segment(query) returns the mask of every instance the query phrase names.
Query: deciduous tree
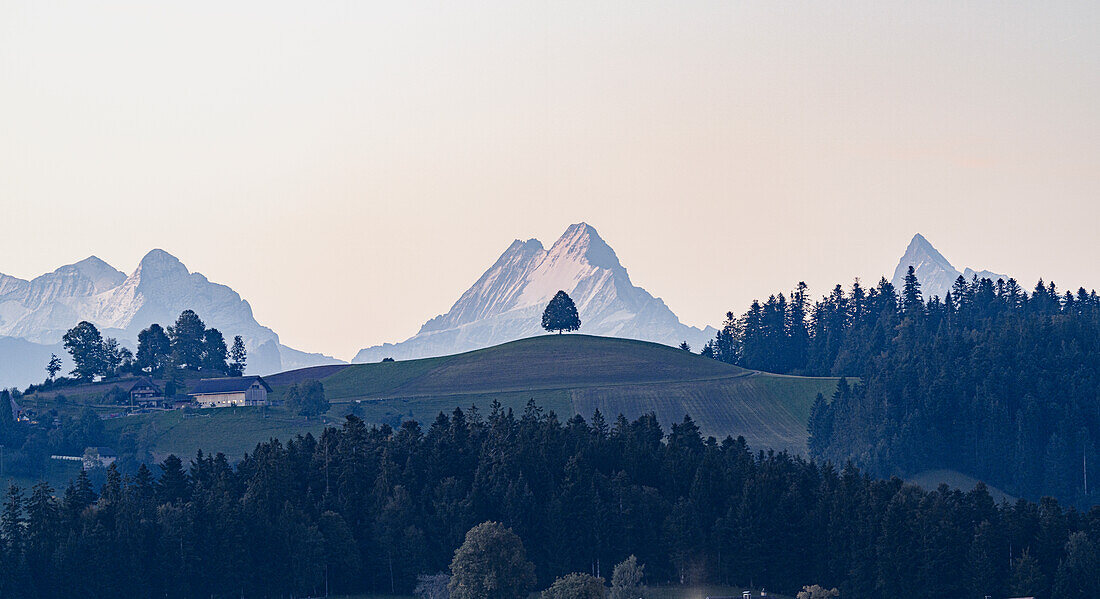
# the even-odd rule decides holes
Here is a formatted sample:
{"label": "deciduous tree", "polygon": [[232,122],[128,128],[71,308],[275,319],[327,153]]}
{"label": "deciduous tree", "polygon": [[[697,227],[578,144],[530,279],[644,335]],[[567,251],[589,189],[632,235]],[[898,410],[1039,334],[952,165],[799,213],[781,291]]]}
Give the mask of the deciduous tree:
{"label": "deciduous tree", "polygon": [[72,374],[82,380],[87,381],[105,373],[103,351],[103,339],[98,329],[91,322],[82,321],[63,335],[63,344],[72,356],[75,364]]}
{"label": "deciduous tree", "polygon": [[510,529],[497,522],[488,521],[478,525],[467,532],[464,543],[457,550],[451,563],[452,578],[449,584],[452,599],[524,599],[535,582],[534,565],[527,560],[524,545],[518,536]]}
{"label": "deciduous tree", "polygon": [[559,290],[547,305],[542,316],[542,327],[549,332],[557,331],[559,334],[564,331],[575,331],[580,328],[581,322],[577,309],[573,301],[565,291]]}

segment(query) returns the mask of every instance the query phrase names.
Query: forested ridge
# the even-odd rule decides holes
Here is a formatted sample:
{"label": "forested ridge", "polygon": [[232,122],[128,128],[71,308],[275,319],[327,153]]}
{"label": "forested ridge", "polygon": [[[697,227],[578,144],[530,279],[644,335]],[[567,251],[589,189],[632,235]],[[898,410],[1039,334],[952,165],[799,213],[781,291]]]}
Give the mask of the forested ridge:
{"label": "forested ridge", "polygon": [[1100,482],[1100,458],[1095,447],[1100,430],[1100,302],[1095,291],[1063,292],[1040,280],[1030,295],[1014,280],[958,279],[946,297],[923,298],[919,282],[911,269],[904,288],[897,292],[885,278],[868,290],[857,281],[847,292],[838,284],[829,295],[811,305],[804,284],[787,298],[781,293],[754,304],[741,317],[730,313],[721,332],[703,353],[745,367],[776,372],[849,377],[831,397],[818,397],[811,416],[809,448],[813,457],[841,462],[849,459],[876,476],[908,475],[931,469],[953,469],[981,479],[1012,494],[1037,499],[1047,494],[1086,509],[1097,502],[1096,483]]}
{"label": "forested ridge", "polygon": [[222,456],[196,456],[188,465],[170,456],[155,475],[145,466],[126,476],[111,465],[104,486],[95,491],[84,473],[57,497],[43,482],[27,494],[12,486],[0,517],[0,594],[5,597],[280,597],[352,591],[408,592],[418,574],[445,571],[467,530],[484,521],[498,521],[516,531],[534,565],[539,589],[569,571],[609,575],[612,566],[633,553],[645,565],[648,583],[728,582],[790,593],[809,583],[840,587],[843,597],[889,598],[908,595],[958,597],[1035,595],[1054,598],[1094,596],[1099,589],[1100,507],[1084,514],[1052,500],[996,505],[982,487],[966,493],[944,487],[929,493],[893,480],[873,480],[852,467],[838,469],[781,453],[752,453],[743,440],[702,438],[690,417],[670,427],[667,436],[653,416],[607,423],[599,413],[565,422],[531,404],[521,416],[493,405],[484,416],[476,409],[441,415],[425,430],[408,420],[400,428],[370,427],[354,417],[320,435],[263,443],[234,467]]}

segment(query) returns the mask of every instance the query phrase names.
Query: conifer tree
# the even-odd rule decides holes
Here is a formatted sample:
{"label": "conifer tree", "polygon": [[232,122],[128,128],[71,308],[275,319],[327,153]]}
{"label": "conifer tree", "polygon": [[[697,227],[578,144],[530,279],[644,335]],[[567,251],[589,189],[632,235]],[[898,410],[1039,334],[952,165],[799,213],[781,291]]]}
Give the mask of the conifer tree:
{"label": "conifer tree", "polygon": [[182,312],[173,326],[169,327],[167,332],[171,342],[172,351],[181,366],[194,370],[200,369],[203,363],[204,349],[203,341],[206,330],[205,324],[194,311],[188,309]]}
{"label": "conifer tree", "polygon": [[203,369],[212,371],[216,373],[226,373],[229,369],[227,362],[228,352],[224,337],[218,329],[214,328],[205,329],[203,336],[203,360],[202,365]]}
{"label": "conifer tree", "polygon": [[60,358],[55,354],[51,354],[51,357],[46,367],[46,370],[48,374],[48,380],[53,381],[57,374],[62,368],[62,364]]}
{"label": "conifer tree", "polygon": [[904,284],[902,298],[902,303],[903,311],[908,314],[919,312],[923,307],[923,300],[921,292],[921,285],[915,273],[914,267],[911,264],[904,279]]}
{"label": "conifer tree", "polygon": [[230,376],[243,376],[246,366],[247,351],[242,336],[236,335],[229,353],[230,361],[229,368],[230,372]]}
{"label": "conifer tree", "polygon": [[160,372],[171,355],[171,341],[161,325],[154,323],[138,334],[138,347],[135,360],[138,368],[145,372],[154,373]]}

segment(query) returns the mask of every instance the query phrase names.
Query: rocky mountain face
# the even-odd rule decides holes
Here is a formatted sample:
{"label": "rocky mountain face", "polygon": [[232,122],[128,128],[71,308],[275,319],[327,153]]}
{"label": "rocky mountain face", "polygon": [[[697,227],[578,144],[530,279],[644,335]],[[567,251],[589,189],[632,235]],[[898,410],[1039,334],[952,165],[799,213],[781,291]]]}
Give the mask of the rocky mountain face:
{"label": "rocky mountain face", "polygon": [[[309,354],[281,345],[277,333],[255,321],[250,305],[229,287],[211,282],[201,274],[190,272],[182,262],[163,250],[156,249],[149,252],[129,276],[93,256],[75,264],[64,266],[28,281],[0,274],[0,336],[9,338],[0,348],[0,362],[13,363],[24,358],[13,355],[16,350],[31,355],[56,351],[63,333],[83,319],[92,322],[107,336],[117,337],[125,346],[135,347],[138,332],[155,322],[167,326],[185,309],[192,309],[211,327],[218,328],[230,341],[234,335],[242,335],[249,353],[248,368],[249,373],[266,374],[301,367],[339,362],[321,354]],[[0,370],[0,385],[23,385],[43,379],[43,364],[22,376],[7,369]]]}
{"label": "rocky mountain face", "polygon": [[541,313],[552,296],[559,290],[567,291],[577,306],[582,322],[580,333],[638,339],[673,345],[686,341],[697,349],[718,332],[711,327],[700,329],[684,325],[661,299],[634,285],[612,249],[590,225],[580,223],[571,226],[548,250],[536,239],[514,241],[499,258],[455,303],[447,313],[428,320],[416,335],[401,343],[380,345],[361,350],[352,362],[374,362],[384,358],[409,359],[450,354],[477,349],[543,333],[541,326]]}
{"label": "rocky mountain face", "polygon": [[1007,280],[1008,276],[985,270],[975,270],[967,267],[961,273],[919,233],[913,237],[895,270],[891,282],[899,292],[904,285],[904,279],[910,265],[914,267],[924,298],[928,299],[934,296],[943,298],[960,275],[969,281],[976,276],[980,278],[989,278],[995,281],[1000,278]]}

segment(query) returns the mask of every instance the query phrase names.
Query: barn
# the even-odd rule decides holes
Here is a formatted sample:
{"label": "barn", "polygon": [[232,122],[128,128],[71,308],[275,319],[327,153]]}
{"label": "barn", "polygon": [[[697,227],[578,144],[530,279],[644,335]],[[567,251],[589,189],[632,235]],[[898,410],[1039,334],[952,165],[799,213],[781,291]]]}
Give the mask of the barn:
{"label": "barn", "polygon": [[210,408],[241,406],[258,406],[267,405],[267,394],[272,390],[260,376],[248,376],[244,377],[231,377],[200,379],[188,393],[201,407]]}

